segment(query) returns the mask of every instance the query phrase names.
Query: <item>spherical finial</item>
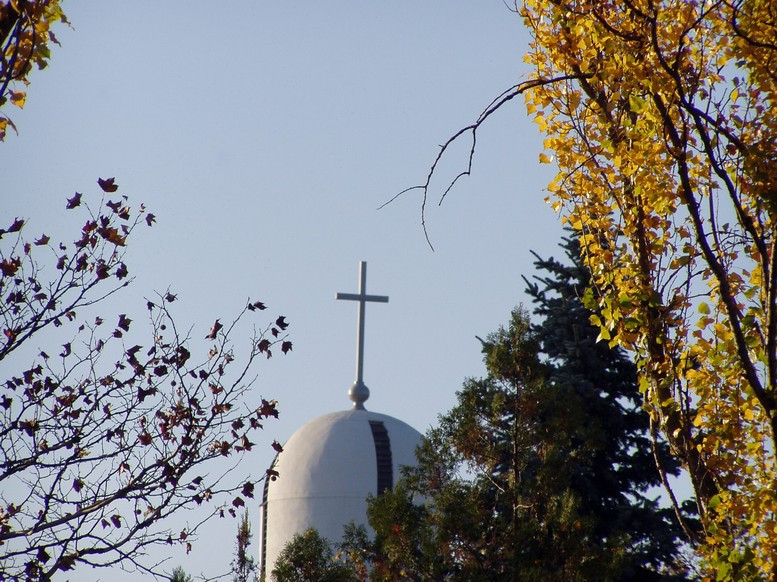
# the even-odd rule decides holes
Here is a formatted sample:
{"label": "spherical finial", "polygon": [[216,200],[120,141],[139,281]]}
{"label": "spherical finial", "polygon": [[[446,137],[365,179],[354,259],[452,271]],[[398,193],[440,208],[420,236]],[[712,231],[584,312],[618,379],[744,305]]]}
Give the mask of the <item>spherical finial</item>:
{"label": "spherical finial", "polygon": [[358,380],[351,386],[348,393],[353,405],[354,410],[365,410],[364,403],[369,397],[370,392],[367,386],[362,381]]}

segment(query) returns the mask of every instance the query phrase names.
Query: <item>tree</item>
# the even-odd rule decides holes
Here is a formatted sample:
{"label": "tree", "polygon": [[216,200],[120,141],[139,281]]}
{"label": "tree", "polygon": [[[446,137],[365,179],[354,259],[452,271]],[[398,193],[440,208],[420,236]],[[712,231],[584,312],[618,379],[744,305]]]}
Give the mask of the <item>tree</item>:
{"label": "tree", "polygon": [[[684,579],[683,568],[677,564],[679,529],[670,522],[671,512],[658,509],[655,502],[646,498],[643,491],[658,480],[652,458],[627,459],[635,439],[644,438],[644,428],[617,402],[625,392],[628,366],[621,353],[607,355],[587,345],[584,337],[573,347],[585,353],[591,368],[573,382],[572,366],[551,368],[539,359],[539,338],[523,310],[514,310],[508,327],[491,334],[482,344],[489,376],[466,381],[452,410],[441,416],[439,426],[429,432],[418,452],[419,467],[407,470],[396,489],[370,501],[368,511],[371,526],[375,529],[374,570],[377,580],[390,580],[397,575],[414,579],[457,580],[653,580]],[[551,297],[538,293],[542,303]],[[652,474],[641,465],[647,460]],[[637,391],[631,375],[631,391]]]}
{"label": "tree", "polygon": [[[29,84],[28,76],[34,64],[40,69],[47,67],[50,54],[50,43],[59,44],[51,28],[54,23],[58,22],[68,23],[58,0],[12,0],[0,4],[0,108],[9,101],[17,107],[23,107],[26,99],[25,87]],[[0,141],[3,141],[8,127],[15,129],[13,122],[5,114],[0,114]]]}
{"label": "tree", "polygon": [[331,543],[326,539],[320,536],[316,530],[312,528],[301,534],[295,535],[287,544],[277,558],[271,574],[273,582],[347,582],[351,580],[357,580],[351,568],[337,561]]}
{"label": "tree", "polygon": [[181,566],[177,566],[173,571],[171,577],[169,578],[170,582],[193,582],[192,577],[188,574],[185,571]]}
{"label": "tree", "polygon": [[588,301],[599,310],[601,338],[634,351],[640,367],[642,389],[652,417],[690,474],[704,522],[702,550],[720,579],[745,577],[750,569],[777,580],[777,491],[774,486],[777,433],[777,255],[775,249],[777,126],[770,103],[777,96],[773,65],[777,62],[777,35],[771,2],[737,0],[721,2],[615,2],[573,11],[565,2],[526,2],[523,15],[536,40],[530,58],[538,77],[562,71],[583,74],[573,82],[539,86],[527,97],[560,169],[550,189],[577,234],[597,292]]}
{"label": "tree", "polygon": [[[561,245],[566,258],[565,262],[535,256],[538,273],[528,280],[526,291],[536,305],[533,312],[540,319],[532,327],[550,367],[549,381],[556,387],[562,386],[576,394],[584,420],[588,454],[577,458],[572,486],[580,496],[586,511],[596,517],[598,535],[604,538],[624,536],[630,541],[620,566],[624,578],[645,580],[664,563],[674,563],[682,539],[691,540],[698,526],[691,501],[686,501],[673,518],[645,495],[650,489],[661,484],[661,476],[680,474],[679,460],[672,456],[667,443],[651,433],[649,417],[642,408],[642,396],[638,390],[637,369],[622,348],[597,341],[598,329],[590,323],[590,313],[584,306],[581,298],[590,286],[590,273],[583,263],[578,242],[573,238],[565,238]],[[670,485],[667,481],[664,486],[672,493]]]}
{"label": "tree", "polygon": [[530,78],[495,99],[476,120],[445,142],[422,188],[425,202],[431,177],[449,145],[462,136],[472,136],[469,174],[477,131],[490,116],[518,95],[525,95],[528,110],[546,137],[540,163],[555,163],[560,171],[549,186],[551,203],[575,232],[595,289],[588,296],[588,305],[599,310],[592,321],[600,327],[600,338],[635,354],[645,406],[692,482],[703,529],[696,538],[712,577],[725,579],[765,576],[777,581],[777,489],[774,484],[777,443],[777,254],[775,250],[775,217],[777,210],[777,125],[773,105],[777,96],[777,33],[773,2],[766,0],[614,0],[600,3],[571,0],[526,0],[514,4],[533,36],[526,59],[533,69]]}
{"label": "tree", "polygon": [[254,559],[250,554],[250,544],[252,536],[248,513],[246,510],[242,515],[238,528],[238,532],[236,538],[236,552],[235,559],[232,564],[233,582],[251,582],[256,579],[257,566]]}
{"label": "tree", "polygon": [[[217,318],[204,341],[175,324],[170,307],[177,297],[169,291],[147,302],[150,337],[148,343],[138,337],[126,312],[109,317],[96,312],[107,298],[120,292],[132,282],[125,259],[126,248],[144,222],[151,227],[155,215],[131,207],[112,178],[99,181],[103,196],[92,198],[77,193],[66,202],[70,212],[86,211],[86,221],[73,242],[54,243],[47,235],[25,238],[25,220],[17,218],[7,229],[0,230],[0,356],[4,375],[0,398],[0,577],[18,580],[47,580],[78,565],[132,567],[163,577],[157,565],[144,563],[145,551],[152,545],[180,544],[189,549],[203,523],[215,515],[234,514],[253,493],[255,481],[238,479],[221,459],[234,462],[254,445],[255,435],[266,419],[277,416],[276,403],[251,394],[252,369],[279,344],[283,353],[292,349],[284,331],[288,325],[282,315],[253,337],[241,352],[233,343],[239,321],[266,307],[260,302],[249,303],[232,324],[222,325]],[[180,530],[171,531],[171,516],[203,505],[199,518]]]}

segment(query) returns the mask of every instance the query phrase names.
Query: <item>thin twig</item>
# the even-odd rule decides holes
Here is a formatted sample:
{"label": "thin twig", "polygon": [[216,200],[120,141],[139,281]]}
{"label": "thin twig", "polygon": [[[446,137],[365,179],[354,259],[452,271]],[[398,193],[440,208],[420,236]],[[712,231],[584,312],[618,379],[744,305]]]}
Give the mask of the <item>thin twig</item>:
{"label": "thin twig", "polygon": [[415,190],[422,190],[421,213],[421,223],[428,246],[434,251],[426,224],[426,207],[431,181],[436,172],[440,162],[452,144],[465,134],[470,133],[472,141],[470,146],[467,166],[453,178],[444,191],[437,205],[441,205],[448,194],[460,179],[471,174],[474,156],[477,143],[477,131],[484,122],[504,105],[516,97],[533,88],[557,83],[574,79],[585,79],[593,77],[593,73],[575,73],[550,78],[534,79],[515,85],[503,92],[489,103],[487,107],[480,113],[475,122],[458,130],[441,145],[438,153],[430,167],[425,182],[402,190],[387,201],[379,206],[379,210],[390,204],[405,193]]}

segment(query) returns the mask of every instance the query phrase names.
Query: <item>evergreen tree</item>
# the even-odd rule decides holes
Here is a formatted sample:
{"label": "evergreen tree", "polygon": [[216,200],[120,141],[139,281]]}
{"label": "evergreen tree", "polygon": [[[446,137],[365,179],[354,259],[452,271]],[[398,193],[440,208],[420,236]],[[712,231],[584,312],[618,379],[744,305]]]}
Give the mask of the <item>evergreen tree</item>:
{"label": "evergreen tree", "polygon": [[185,571],[181,566],[177,566],[177,567],[173,569],[170,579],[170,582],[193,582],[192,577],[188,574]]}
{"label": "evergreen tree", "polygon": [[[583,295],[596,292],[590,284],[590,274],[581,259],[577,239],[565,238],[561,245],[568,262],[536,257],[535,265],[540,273],[527,282],[527,293],[532,297],[539,323],[531,326],[540,343],[540,351],[547,359],[550,366],[549,380],[553,387],[574,393],[585,421],[586,455],[575,457],[573,488],[596,523],[595,535],[600,541],[622,536],[629,544],[621,565],[622,576],[629,578],[650,579],[650,572],[673,560],[683,536],[676,518],[645,495],[650,488],[662,484],[657,464],[664,474],[679,475],[679,462],[671,454],[665,442],[650,438],[650,418],[642,408],[642,396],[637,388],[637,368],[620,347],[610,348],[606,341],[597,341],[599,332],[590,322],[591,314],[583,305]],[[686,502],[681,516],[688,528],[697,524],[687,516],[693,512],[693,503]]]}
{"label": "evergreen tree", "polygon": [[348,582],[357,580],[355,573],[351,567],[338,561],[336,557],[331,543],[325,538],[321,537],[317,530],[310,528],[302,534],[295,535],[286,545],[277,558],[270,578],[275,582]]}
{"label": "evergreen tree", "polygon": [[[544,323],[531,327],[527,312],[516,308],[509,323],[482,342],[487,377],[465,381],[455,408],[440,417],[439,427],[430,430],[418,452],[419,467],[407,470],[395,489],[369,501],[368,517],[377,534],[372,549],[373,579],[496,580],[665,580],[686,578],[682,567],[677,565],[681,531],[673,522],[671,514],[646,497],[646,489],[659,483],[646,419],[639,410],[634,367],[623,355],[598,342],[580,300],[588,280],[569,242],[565,245],[573,264],[568,268],[553,260],[536,262],[539,269],[550,272],[528,288]],[[678,468],[661,444],[656,453],[670,473]]]}
{"label": "evergreen tree", "polygon": [[242,516],[238,528],[236,539],[236,547],[235,558],[232,564],[233,582],[251,582],[256,579],[257,567],[254,559],[250,553],[250,544],[252,536],[248,513],[246,510]]}
{"label": "evergreen tree", "polygon": [[[581,497],[572,486],[579,456],[588,455],[582,407],[572,390],[552,387],[547,380],[549,369],[538,357],[538,344],[525,311],[516,308],[508,326],[487,337],[483,344],[488,377],[467,380],[458,394],[457,406],[440,417],[439,427],[431,430],[418,451],[419,467],[407,471],[396,490],[371,501],[368,515],[375,532],[376,580],[389,580],[399,572],[417,579],[456,580],[615,580],[624,550],[621,539],[612,540],[605,546],[597,542],[594,521],[586,514]],[[414,497],[420,493],[427,503],[416,506]]]}

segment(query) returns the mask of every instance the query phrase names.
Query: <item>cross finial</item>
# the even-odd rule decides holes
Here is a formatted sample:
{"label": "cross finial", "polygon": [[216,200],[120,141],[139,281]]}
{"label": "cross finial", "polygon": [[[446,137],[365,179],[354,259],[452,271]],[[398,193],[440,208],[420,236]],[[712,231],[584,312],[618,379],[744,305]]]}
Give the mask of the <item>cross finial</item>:
{"label": "cross finial", "polygon": [[356,380],[349,391],[349,396],[353,403],[353,408],[359,410],[364,410],[364,403],[369,397],[369,390],[363,381],[364,334],[365,320],[365,306],[366,302],[378,302],[387,303],[389,299],[387,296],[369,295],[366,294],[366,277],[367,265],[365,261],[360,261],[359,286],[359,290],[358,294],[346,293],[336,293],[336,299],[341,300],[354,300],[359,302],[358,315]]}

